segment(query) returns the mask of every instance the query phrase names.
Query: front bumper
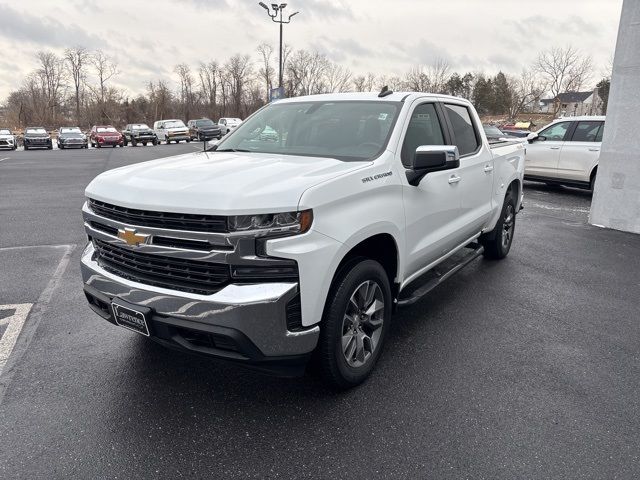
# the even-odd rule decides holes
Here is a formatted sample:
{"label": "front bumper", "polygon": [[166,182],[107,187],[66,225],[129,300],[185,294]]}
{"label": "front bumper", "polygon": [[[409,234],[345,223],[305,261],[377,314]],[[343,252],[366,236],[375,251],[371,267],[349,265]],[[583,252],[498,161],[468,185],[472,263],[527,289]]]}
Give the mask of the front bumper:
{"label": "front bumper", "polygon": [[151,338],[167,346],[181,350],[240,363],[259,369],[286,375],[296,375],[301,373],[318,340],[319,330],[318,326],[295,332],[288,331],[286,321],[287,307],[299,297],[298,283],[231,284],[212,295],[200,295],[149,286],[127,280],[107,272],[93,260],[94,248],[91,242],[82,254],[81,267],[85,293],[92,309],[103,318],[114,323],[109,302],[115,297],[134,305],[140,305],[151,309],[150,331]]}
{"label": "front bumper", "polygon": [[191,136],[189,132],[181,132],[179,133],[168,133],[166,137],[167,139],[172,141],[177,140],[191,140]]}

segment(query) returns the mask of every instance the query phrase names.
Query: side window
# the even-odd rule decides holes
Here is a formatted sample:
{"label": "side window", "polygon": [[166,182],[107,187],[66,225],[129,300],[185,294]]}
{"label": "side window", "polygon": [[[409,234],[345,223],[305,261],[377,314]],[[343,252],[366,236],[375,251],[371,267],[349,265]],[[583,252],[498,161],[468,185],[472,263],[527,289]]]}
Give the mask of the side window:
{"label": "side window", "polygon": [[480,144],[470,113],[467,107],[457,105],[445,104],[444,106],[447,112],[452,127],[455,140],[454,142],[458,149],[461,156],[473,153],[477,150]]}
{"label": "side window", "polygon": [[600,122],[601,124],[601,126],[596,135],[596,137],[595,141],[598,142],[602,142],[603,134],[605,126],[604,122]]}
{"label": "side window", "polygon": [[550,126],[540,132],[539,135],[544,137],[548,141],[560,141],[564,140],[565,135],[571,123],[572,122],[562,122]]}
{"label": "side window", "polygon": [[578,142],[595,142],[601,127],[602,122],[594,121],[582,121],[578,122],[577,126],[572,136],[571,141]]}
{"label": "side window", "polygon": [[417,106],[412,113],[402,146],[401,155],[401,159],[404,166],[409,167],[416,150],[419,146],[428,145],[444,145],[444,137],[434,104],[430,103],[426,103]]}

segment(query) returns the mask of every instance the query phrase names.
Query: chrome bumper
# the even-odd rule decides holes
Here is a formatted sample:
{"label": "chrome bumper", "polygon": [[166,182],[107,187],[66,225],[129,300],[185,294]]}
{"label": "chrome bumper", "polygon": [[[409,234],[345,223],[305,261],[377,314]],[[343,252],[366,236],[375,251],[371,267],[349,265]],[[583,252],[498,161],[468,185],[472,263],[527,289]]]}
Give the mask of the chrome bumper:
{"label": "chrome bumper", "polygon": [[[109,320],[110,314],[108,304],[115,296],[134,305],[152,308],[152,324],[157,323],[158,328],[182,328],[194,331],[211,333],[217,329],[238,332],[240,336],[246,337],[255,348],[248,351],[230,352],[218,351],[214,349],[192,348],[176,336],[173,340],[183,349],[218,357],[250,363],[279,358],[308,355],[315,348],[319,335],[318,325],[302,331],[291,332],[286,329],[286,306],[298,293],[298,284],[292,283],[232,284],[211,295],[200,295],[149,286],[122,278],[105,271],[93,260],[94,248],[90,242],[82,255],[81,268],[86,293],[103,299],[107,307],[101,310],[95,303],[90,307],[104,318]],[[169,343],[165,337],[162,343]]]}

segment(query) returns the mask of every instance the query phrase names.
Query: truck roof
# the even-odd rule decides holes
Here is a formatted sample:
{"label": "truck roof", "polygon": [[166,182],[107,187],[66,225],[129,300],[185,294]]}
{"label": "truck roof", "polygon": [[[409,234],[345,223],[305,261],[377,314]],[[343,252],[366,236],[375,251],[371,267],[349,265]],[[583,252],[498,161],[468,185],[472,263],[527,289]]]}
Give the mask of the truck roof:
{"label": "truck roof", "polygon": [[311,95],[289,98],[278,100],[278,103],[286,103],[312,101],[363,101],[361,100],[388,102],[390,101],[395,102],[410,100],[421,97],[431,97],[443,99],[447,99],[467,102],[467,100],[457,97],[446,95],[421,92],[395,92],[380,98],[378,92],[350,92],[348,93],[335,93]]}

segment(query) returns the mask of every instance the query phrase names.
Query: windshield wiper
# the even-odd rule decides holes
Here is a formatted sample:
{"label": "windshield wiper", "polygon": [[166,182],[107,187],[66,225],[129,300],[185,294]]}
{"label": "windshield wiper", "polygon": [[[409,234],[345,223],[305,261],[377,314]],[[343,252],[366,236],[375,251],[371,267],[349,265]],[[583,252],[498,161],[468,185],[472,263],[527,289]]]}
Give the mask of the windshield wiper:
{"label": "windshield wiper", "polygon": [[219,152],[251,152],[251,150],[245,149],[240,149],[229,148],[225,149],[217,149],[214,151]]}

